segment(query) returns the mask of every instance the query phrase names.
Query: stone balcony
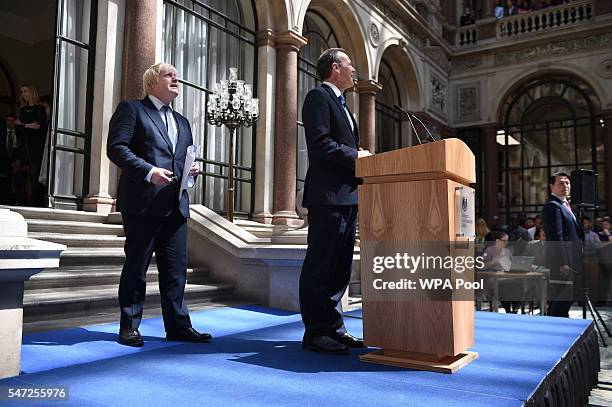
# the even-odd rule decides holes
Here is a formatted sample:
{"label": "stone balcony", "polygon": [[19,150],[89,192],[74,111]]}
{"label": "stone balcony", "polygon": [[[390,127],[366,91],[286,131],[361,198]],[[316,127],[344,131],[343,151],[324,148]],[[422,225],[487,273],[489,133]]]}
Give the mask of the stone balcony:
{"label": "stone balcony", "polygon": [[503,47],[519,43],[536,41],[547,38],[551,39],[569,34],[593,30],[601,31],[609,27],[612,21],[612,0],[574,0],[568,3],[522,14],[496,19],[492,16],[479,20],[473,25],[450,28],[451,40],[454,34],[453,49],[461,54],[492,48]]}
{"label": "stone balcony", "polygon": [[498,21],[496,31],[497,39],[535,34],[564,29],[592,21],[594,17],[594,9],[595,5],[593,0],[580,0],[569,3],[523,14],[506,17]]}

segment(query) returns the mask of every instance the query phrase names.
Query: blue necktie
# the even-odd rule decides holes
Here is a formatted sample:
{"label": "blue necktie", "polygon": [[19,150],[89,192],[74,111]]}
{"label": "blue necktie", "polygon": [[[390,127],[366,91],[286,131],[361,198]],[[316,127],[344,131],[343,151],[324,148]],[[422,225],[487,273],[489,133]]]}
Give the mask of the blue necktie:
{"label": "blue necktie", "polygon": [[345,99],[343,96],[344,95],[339,95],[338,98],[342,106],[347,110],[348,110]]}

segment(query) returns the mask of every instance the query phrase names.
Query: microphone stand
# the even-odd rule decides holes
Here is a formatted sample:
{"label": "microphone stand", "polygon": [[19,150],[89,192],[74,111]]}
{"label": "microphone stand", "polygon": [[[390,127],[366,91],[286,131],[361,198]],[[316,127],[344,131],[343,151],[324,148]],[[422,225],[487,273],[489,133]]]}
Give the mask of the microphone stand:
{"label": "microphone stand", "polygon": [[438,141],[431,133],[427,127],[421,120],[421,119],[412,112],[407,110],[396,104],[396,105],[393,106],[404,113],[409,120],[415,134],[419,142],[419,144],[423,144],[420,138],[412,120],[412,118],[416,119],[426,131],[429,137],[434,142]]}

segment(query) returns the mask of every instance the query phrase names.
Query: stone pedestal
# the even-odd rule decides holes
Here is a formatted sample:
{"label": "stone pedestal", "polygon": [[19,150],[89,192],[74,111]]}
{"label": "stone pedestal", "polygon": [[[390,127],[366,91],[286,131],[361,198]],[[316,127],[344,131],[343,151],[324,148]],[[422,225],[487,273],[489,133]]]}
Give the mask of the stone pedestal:
{"label": "stone pedestal", "polygon": [[27,238],[27,225],[23,217],[19,214],[6,209],[0,209],[0,322],[0,379],[15,376],[20,373],[20,362],[23,321],[23,304],[24,282],[32,276],[46,268],[59,267],[59,256],[66,246]]}
{"label": "stone pedestal", "polygon": [[115,199],[109,195],[105,193],[101,193],[97,195],[89,195],[84,199],[83,204],[83,210],[90,212],[96,212],[102,214],[108,214],[112,212],[114,208],[115,203]]}

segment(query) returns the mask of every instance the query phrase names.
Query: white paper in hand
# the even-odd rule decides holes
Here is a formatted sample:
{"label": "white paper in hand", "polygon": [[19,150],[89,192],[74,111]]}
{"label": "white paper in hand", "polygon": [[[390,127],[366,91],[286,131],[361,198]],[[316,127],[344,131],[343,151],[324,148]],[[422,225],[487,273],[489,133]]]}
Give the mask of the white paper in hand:
{"label": "white paper in hand", "polygon": [[199,146],[194,144],[187,147],[185,162],[182,177],[181,187],[179,191],[178,198],[180,199],[184,190],[188,188],[193,187],[194,183],[194,177],[188,175],[189,174],[191,167],[195,161],[197,151]]}

